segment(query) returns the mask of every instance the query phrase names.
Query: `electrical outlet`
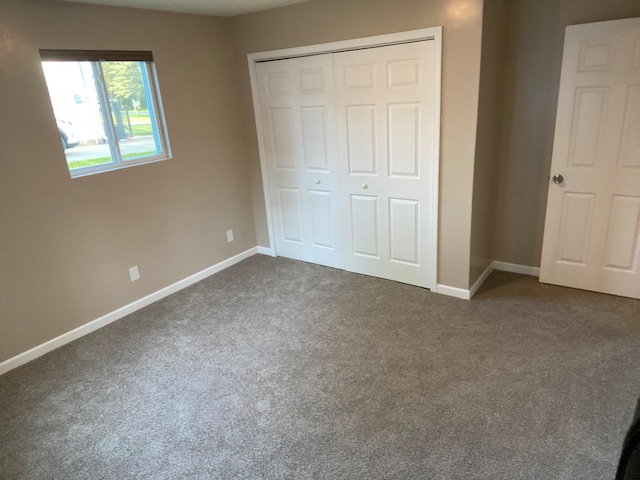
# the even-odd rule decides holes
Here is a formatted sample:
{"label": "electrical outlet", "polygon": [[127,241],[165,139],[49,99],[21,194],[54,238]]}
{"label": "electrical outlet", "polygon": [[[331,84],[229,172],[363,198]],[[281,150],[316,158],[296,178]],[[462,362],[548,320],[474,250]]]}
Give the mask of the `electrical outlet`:
{"label": "electrical outlet", "polygon": [[129,267],[129,271],[131,282],[132,282],[136,281],[140,279],[140,275],[139,270],[137,265],[130,268]]}
{"label": "electrical outlet", "polygon": [[234,237],[233,230],[228,230],[226,233],[228,243],[233,241],[234,239]]}

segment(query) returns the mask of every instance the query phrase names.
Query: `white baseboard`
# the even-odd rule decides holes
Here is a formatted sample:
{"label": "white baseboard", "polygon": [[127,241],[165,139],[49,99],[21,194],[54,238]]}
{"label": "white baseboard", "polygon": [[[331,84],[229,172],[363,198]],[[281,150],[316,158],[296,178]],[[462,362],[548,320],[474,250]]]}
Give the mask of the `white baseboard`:
{"label": "white baseboard", "polygon": [[492,263],[493,269],[503,271],[514,273],[522,274],[532,276],[540,276],[540,269],[541,268],[498,261],[495,261]]}
{"label": "white baseboard", "polygon": [[453,287],[441,284],[437,284],[436,291],[439,295],[440,294],[453,297],[465,300],[471,299],[470,290]]}
{"label": "white baseboard", "polygon": [[492,273],[494,269],[494,263],[496,262],[492,262],[483,272],[470,288],[470,298],[472,298],[488,277]]}
{"label": "white baseboard", "polygon": [[480,276],[469,289],[465,289],[439,284],[437,286],[436,292],[445,295],[465,300],[470,300],[488,277],[493,270],[493,261],[483,272]]}
{"label": "white baseboard", "polygon": [[168,296],[223,270],[259,252],[258,246],[252,248],[214,265],[148,295],[116,310],[98,318],[33,348],[0,363],[0,375],[18,367],[79,338],[103,327],[163,298]]}
{"label": "white baseboard", "polygon": [[267,247],[258,246],[257,248],[257,252],[258,254],[267,255],[272,257],[276,257],[275,252],[273,248]]}
{"label": "white baseboard", "polygon": [[[275,252],[271,247],[254,247],[168,286],[161,289],[118,309],[20,354],[0,363],[0,375],[29,362],[43,355],[128,315],[140,309],[172,294],[202,280],[256,254],[275,256]],[[539,276],[540,268],[497,261],[493,261],[469,290],[438,284],[436,288],[437,293],[465,300],[470,300],[494,269],[509,272],[534,276]]]}
{"label": "white baseboard", "polygon": [[437,293],[466,300],[470,300],[476,293],[489,276],[494,270],[497,270],[532,276],[539,276],[541,270],[537,267],[534,267],[510,263],[498,261],[493,261],[483,272],[469,290],[438,284],[436,291]]}

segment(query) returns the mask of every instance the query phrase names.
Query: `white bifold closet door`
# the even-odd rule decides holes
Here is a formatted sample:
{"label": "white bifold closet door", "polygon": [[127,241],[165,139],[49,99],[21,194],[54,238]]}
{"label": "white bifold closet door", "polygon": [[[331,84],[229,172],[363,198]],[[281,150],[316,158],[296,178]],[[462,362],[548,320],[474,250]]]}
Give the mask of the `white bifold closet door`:
{"label": "white bifold closet door", "polygon": [[314,56],[260,63],[256,65],[264,146],[267,165],[276,252],[281,256],[339,268],[344,268],[338,192],[337,155],[335,133],[332,54]]}
{"label": "white bifold closet door", "polygon": [[437,196],[433,190],[437,184],[438,88],[437,52],[435,42],[422,41],[411,43],[259,63],[256,67],[264,150],[267,169],[276,253],[282,256],[331,266],[429,288],[436,287],[435,251],[437,228]]}
{"label": "white bifold closet door", "polygon": [[426,41],[335,54],[333,58],[335,84],[337,128],[341,175],[341,208],[344,242],[345,265],[347,270],[430,288],[435,288],[435,259],[433,254],[437,229],[435,209],[432,192],[437,129],[436,94],[437,69],[435,42]]}

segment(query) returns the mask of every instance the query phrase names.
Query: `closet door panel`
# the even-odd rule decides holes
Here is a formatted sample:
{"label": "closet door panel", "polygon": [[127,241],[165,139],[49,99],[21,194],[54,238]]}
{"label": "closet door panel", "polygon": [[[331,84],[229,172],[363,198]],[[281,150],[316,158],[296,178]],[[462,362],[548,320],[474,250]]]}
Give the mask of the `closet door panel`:
{"label": "closet door panel", "polygon": [[332,60],[331,54],[258,63],[256,67],[261,119],[267,167],[270,203],[277,255],[339,268],[343,268],[342,243],[335,130]]}
{"label": "closet door panel", "polygon": [[413,43],[338,53],[333,55],[338,146],[341,167],[342,219],[344,238],[345,266],[347,270],[430,288],[435,288],[435,234],[437,226],[432,188],[435,183],[434,173],[438,160],[436,153],[438,111],[437,54],[435,41]]}

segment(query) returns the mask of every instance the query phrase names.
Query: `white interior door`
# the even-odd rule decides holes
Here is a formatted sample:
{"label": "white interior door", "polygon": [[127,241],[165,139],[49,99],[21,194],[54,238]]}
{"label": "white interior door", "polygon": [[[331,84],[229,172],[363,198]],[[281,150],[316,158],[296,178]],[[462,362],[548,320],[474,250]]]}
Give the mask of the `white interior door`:
{"label": "white interior door", "polygon": [[640,21],[636,18],[567,27],[566,32],[561,81],[544,238],[540,281],[550,283],[640,299]]}
{"label": "white interior door", "polygon": [[267,167],[276,251],[278,255],[339,268],[343,268],[340,210],[338,195],[337,158],[335,132],[332,62],[331,54],[260,63],[256,65],[257,85],[260,103],[260,116],[262,127],[264,151]]}
{"label": "white interior door", "polygon": [[437,178],[433,178],[437,171],[438,99],[438,73],[436,43],[431,40],[334,54],[334,68],[338,146],[341,172],[341,194],[345,263],[347,270],[430,288],[437,286],[435,271],[437,223]]}

